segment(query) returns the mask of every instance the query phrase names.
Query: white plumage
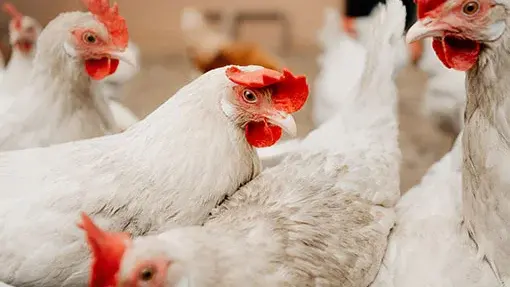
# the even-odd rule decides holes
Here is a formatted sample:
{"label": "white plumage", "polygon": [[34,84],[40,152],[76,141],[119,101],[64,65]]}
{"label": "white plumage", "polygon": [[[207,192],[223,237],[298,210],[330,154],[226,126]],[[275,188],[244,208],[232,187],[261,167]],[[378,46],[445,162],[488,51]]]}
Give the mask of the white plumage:
{"label": "white plumage", "polygon": [[394,68],[392,54],[395,43],[393,36],[402,34],[406,11],[399,0],[389,0],[386,8],[381,8],[374,24],[374,42],[369,47],[367,66],[359,94],[352,97],[338,114],[312,133],[300,143],[294,143],[283,161],[274,167],[265,170],[230,197],[213,213],[213,217],[202,227],[176,228],[158,235],[136,238],[122,258],[121,270],[118,279],[127,284],[130,278],[138,278],[135,270],[143,270],[144,261],[152,267],[152,259],[172,263],[165,269],[152,269],[160,276],[152,282],[132,282],[134,287],[146,284],[157,286],[259,286],[366,286],[374,279],[386,247],[387,235],[395,220],[392,208],[400,196],[399,179],[400,152],[397,141],[398,131],[396,115],[397,92],[391,72]]}

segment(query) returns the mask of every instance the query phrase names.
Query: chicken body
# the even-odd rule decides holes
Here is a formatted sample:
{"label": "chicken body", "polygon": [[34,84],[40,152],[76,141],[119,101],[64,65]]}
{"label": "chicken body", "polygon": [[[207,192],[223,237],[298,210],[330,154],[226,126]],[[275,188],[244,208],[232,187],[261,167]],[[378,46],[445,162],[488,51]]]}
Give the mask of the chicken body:
{"label": "chicken body", "polygon": [[145,119],[122,134],[36,149],[28,149],[0,154],[0,263],[0,280],[9,284],[25,286],[83,286],[88,278],[88,252],[82,234],[75,226],[80,210],[92,214],[103,224],[114,230],[123,230],[139,236],[151,233],[174,224],[202,224],[213,208],[227,195],[232,193],[259,173],[260,167],[254,149],[247,143],[243,129],[224,114],[220,104],[221,98],[230,93],[234,84],[227,79],[224,68],[209,72],[183,88],[169,100]]}
{"label": "chicken body", "polygon": [[459,136],[452,150],[439,161],[431,167],[420,183],[405,194],[396,206],[397,222],[390,235],[388,246],[381,269],[371,287],[405,287],[409,286],[424,287],[432,286],[439,287],[453,287],[457,286],[470,287],[495,287],[500,286],[489,264],[478,256],[476,244],[470,237],[463,222],[462,211],[462,189],[461,185],[462,155],[461,135]]}
{"label": "chicken body", "polygon": [[[235,286],[367,286],[375,277],[386,247],[387,236],[394,222],[393,206],[400,197],[399,178],[400,151],[397,143],[398,130],[396,114],[397,95],[391,72],[394,67],[392,56],[395,35],[401,35],[404,27],[405,10],[399,0],[389,0],[386,8],[379,10],[380,16],[374,19],[374,42],[371,46],[360,93],[352,98],[335,117],[313,132],[277,166],[267,169],[240,189],[213,212],[212,218],[202,227],[177,228],[158,235],[136,238],[127,247],[127,251],[122,257],[118,286]],[[156,269],[154,278],[166,277],[164,281],[131,281],[138,278],[137,270],[144,270],[144,262],[151,266],[151,260],[170,262],[168,270]]]}

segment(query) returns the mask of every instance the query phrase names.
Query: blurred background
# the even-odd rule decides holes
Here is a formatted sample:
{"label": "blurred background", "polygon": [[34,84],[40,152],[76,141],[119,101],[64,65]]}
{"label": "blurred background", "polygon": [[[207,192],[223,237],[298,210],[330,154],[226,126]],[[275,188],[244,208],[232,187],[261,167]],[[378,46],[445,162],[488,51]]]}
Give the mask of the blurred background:
{"label": "blurred background", "polygon": [[[131,0],[118,0],[120,12],[127,20],[131,39],[140,48],[141,64],[140,72],[122,87],[124,96],[121,101],[139,117],[143,118],[204,69],[202,62],[210,60],[212,51],[206,47],[217,42],[217,38],[225,37],[232,41],[254,43],[263,51],[273,55],[275,60],[296,73],[303,73],[308,76],[313,98],[313,85],[320,68],[317,59],[322,51],[317,39],[317,34],[324,20],[324,8],[330,7],[344,14],[346,4],[341,0],[321,0],[307,1],[273,0],[244,1],[230,0],[153,0],[149,1]],[[403,192],[418,182],[429,166],[441,157],[451,147],[455,132],[434,123],[422,113],[423,96],[427,83],[428,75],[410,61],[397,77],[397,81],[400,92],[401,147],[404,157],[401,180]],[[45,25],[58,14],[65,11],[82,10],[84,7],[80,0],[12,0],[11,3],[15,5],[21,13],[33,17]],[[181,17],[185,7],[195,7],[203,14],[209,28],[184,32]],[[307,105],[297,116],[301,137],[315,127],[311,113],[312,98]],[[2,12],[0,16],[0,29],[1,49],[5,59],[9,59],[8,29],[9,16]],[[339,26],[346,24],[338,22]]]}

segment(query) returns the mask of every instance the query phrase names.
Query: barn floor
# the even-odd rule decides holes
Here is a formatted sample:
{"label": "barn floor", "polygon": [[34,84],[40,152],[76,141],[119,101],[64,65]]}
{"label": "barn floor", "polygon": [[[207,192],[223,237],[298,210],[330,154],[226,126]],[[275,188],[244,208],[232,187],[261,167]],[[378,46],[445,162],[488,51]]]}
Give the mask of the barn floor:
{"label": "barn floor", "polygon": [[[434,126],[421,116],[420,111],[421,100],[426,81],[426,75],[415,67],[407,67],[397,79],[400,95],[399,113],[400,117],[400,142],[403,154],[403,163],[401,171],[401,189],[403,193],[420,181],[422,176],[432,164],[450,149],[454,139],[453,135]],[[129,107],[140,117],[144,117],[151,112],[189,81],[190,67],[186,59],[173,57],[165,59],[153,59],[147,58],[143,60],[141,72],[125,88],[126,97],[125,104]],[[316,52],[285,57],[284,59],[290,68],[297,73],[304,73],[308,75],[311,84],[318,71],[316,63]],[[313,128],[310,118],[310,104],[309,104],[296,116],[301,137]]]}

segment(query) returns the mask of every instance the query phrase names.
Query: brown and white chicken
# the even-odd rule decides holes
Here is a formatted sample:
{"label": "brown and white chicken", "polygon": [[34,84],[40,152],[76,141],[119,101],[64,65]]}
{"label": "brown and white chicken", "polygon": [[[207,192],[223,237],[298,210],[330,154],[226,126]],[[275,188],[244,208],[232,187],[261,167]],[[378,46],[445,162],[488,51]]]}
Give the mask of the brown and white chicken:
{"label": "brown and white chicken", "polygon": [[195,68],[201,73],[206,72],[210,70],[228,65],[239,65],[243,66],[256,65],[279,71],[283,68],[281,61],[267,51],[263,50],[260,46],[254,43],[241,42],[233,40],[228,36],[222,33],[216,31],[209,26],[201,12],[194,8],[188,7],[183,10],[181,17],[181,28],[185,41],[187,54]]}
{"label": "brown and white chicken", "polygon": [[369,46],[367,64],[359,94],[353,96],[337,114],[305,139],[277,166],[265,170],[257,177],[242,187],[222,204],[204,226],[192,226],[172,229],[163,233],[131,238],[125,233],[106,232],[100,229],[115,230],[96,219],[97,226],[85,215],[80,225],[86,232],[88,242],[94,256],[90,286],[180,286],[208,287],[225,286],[267,287],[296,286],[338,286],[351,287],[368,286],[377,273],[386,247],[387,237],[395,219],[392,208],[400,197],[399,182],[400,151],[398,146],[397,93],[392,75],[395,68],[393,54],[404,28],[405,10],[400,0],[388,0],[386,8],[380,7],[378,17],[374,18],[372,42]]}

